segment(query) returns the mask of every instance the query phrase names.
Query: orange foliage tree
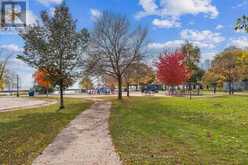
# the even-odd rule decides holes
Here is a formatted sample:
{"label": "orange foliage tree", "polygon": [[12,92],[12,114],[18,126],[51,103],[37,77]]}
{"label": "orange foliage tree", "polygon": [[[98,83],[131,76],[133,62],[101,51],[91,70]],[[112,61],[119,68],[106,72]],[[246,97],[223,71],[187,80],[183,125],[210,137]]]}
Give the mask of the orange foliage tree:
{"label": "orange foliage tree", "polygon": [[48,90],[52,85],[52,81],[49,79],[47,71],[43,70],[39,69],[41,70],[37,70],[34,75],[35,82],[40,86],[46,89],[47,94],[48,94]]}

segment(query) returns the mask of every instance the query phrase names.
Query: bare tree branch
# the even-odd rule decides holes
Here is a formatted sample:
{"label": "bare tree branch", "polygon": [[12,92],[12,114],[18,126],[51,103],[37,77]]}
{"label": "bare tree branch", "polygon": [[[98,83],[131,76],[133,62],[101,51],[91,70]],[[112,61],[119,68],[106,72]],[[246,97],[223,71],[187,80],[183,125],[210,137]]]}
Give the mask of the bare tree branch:
{"label": "bare tree branch", "polygon": [[121,92],[123,75],[131,64],[135,63],[143,58],[143,49],[145,42],[147,34],[147,30],[140,27],[136,28],[134,31],[130,31],[130,25],[128,19],[124,16],[118,15],[105,11],[100,18],[96,21],[95,25],[94,30],[91,35],[89,45],[89,50],[86,70],[90,72],[96,74],[101,75],[107,74],[117,79],[118,81],[119,95],[120,99],[122,94]]}

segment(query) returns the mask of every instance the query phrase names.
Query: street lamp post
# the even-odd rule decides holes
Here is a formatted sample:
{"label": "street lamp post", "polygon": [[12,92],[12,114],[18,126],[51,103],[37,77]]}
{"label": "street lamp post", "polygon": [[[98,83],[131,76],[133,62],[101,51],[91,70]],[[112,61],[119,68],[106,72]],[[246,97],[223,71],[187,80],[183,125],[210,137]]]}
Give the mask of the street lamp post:
{"label": "street lamp post", "polygon": [[17,75],[17,91],[16,96],[19,97],[20,96],[19,89],[19,75]]}
{"label": "street lamp post", "polygon": [[[190,101],[192,98],[192,88],[191,79],[189,82],[189,87]],[[187,49],[187,53],[188,59],[189,61],[188,60],[190,67],[191,65],[191,55],[189,51],[189,47]]]}

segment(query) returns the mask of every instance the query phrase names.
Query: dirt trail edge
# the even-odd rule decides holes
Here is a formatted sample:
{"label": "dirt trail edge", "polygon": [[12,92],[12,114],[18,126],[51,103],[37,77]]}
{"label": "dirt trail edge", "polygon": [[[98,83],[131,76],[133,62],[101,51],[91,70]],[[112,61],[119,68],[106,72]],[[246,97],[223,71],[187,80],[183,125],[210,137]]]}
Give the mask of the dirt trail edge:
{"label": "dirt trail edge", "polygon": [[43,153],[34,160],[33,165],[120,165],[122,164],[117,154],[114,149],[111,137],[108,126],[108,121],[110,114],[111,106],[111,102],[96,101],[95,104],[89,109],[83,112],[74,119],[55,139],[43,152]]}

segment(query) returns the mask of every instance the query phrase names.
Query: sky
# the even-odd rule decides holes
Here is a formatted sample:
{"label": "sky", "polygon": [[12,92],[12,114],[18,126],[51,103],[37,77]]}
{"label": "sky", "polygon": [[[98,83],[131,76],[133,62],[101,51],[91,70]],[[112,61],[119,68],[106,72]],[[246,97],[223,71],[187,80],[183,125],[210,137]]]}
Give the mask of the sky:
{"label": "sky", "polygon": [[[201,53],[202,61],[213,58],[218,53],[231,46],[235,46],[240,48],[244,48],[248,47],[248,34],[241,32],[237,32],[233,29],[237,18],[243,15],[248,15],[247,11],[248,5],[248,0],[64,0],[69,7],[73,18],[77,20],[77,29],[86,28],[92,30],[95,19],[101,16],[101,12],[106,10],[125,15],[129,18],[132,28],[140,25],[149,29],[148,42],[147,47],[152,58],[155,59],[163,49],[170,48],[177,48],[186,40],[190,41],[201,48]],[[11,59],[8,64],[9,69],[20,75],[21,79],[21,85],[23,89],[28,89],[32,87],[33,83],[33,69],[15,58],[17,54],[22,54],[23,40],[16,34],[12,34],[0,33],[0,48],[1,50],[0,59],[8,54],[12,55]],[[34,24],[40,20],[39,15],[42,10],[47,10],[52,14],[55,6],[60,4],[63,0],[29,0],[27,14],[28,18],[27,23]]]}

